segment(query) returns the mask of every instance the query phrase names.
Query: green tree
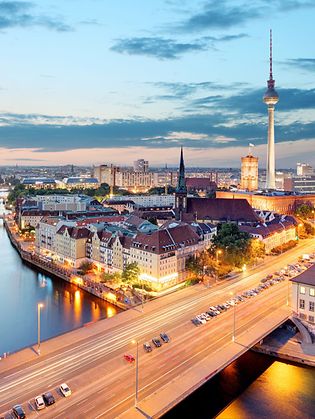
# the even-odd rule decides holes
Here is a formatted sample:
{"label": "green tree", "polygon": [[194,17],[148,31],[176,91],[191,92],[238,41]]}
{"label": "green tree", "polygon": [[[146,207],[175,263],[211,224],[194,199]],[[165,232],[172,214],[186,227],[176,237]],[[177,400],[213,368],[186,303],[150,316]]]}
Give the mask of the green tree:
{"label": "green tree", "polygon": [[265,246],[263,242],[258,239],[252,238],[249,240],[248,247],[248,257],[250,262],[255,262],[258,260],[256,259],[263,258],[265,255]]}
{"label": "green tree", "polygon": [[84,275],[90,272],[94,269],[95,266],[94,266],[93,262],[85,261],[84,261],[80,264],[79,268],[79,272],[80,270],[83,275]]}
{"label": "green tree", "polygon": [[223,261],[233,266],[240,267],[249,261],[249,253],[248,249],[250,240],[249,234],[245,232],[241,232],[236,224],[232,223],[226,223],[218,226],[218,231],[217,235],[213,239],[213,244],[211,252],[214,256],[218,250],[223,250],[222,255]]}
{"label": "green tree", "polygon": [[132,263],[127,264],[121,275],[121,278],[123,282],[132,284],[133,283],[138,281],[139,280],[140,270],[138,265],[136,262],[132,262]]}
{"label": "green tree", "polygon": [[296,215],[304,219],[309,218],[311,218],[313,215],[312,211],[314,211],[314,207],[312,205],[308,204],[302,204],[298,206],[295,212]]}
{"label": "green tree", "polygon": [[121,281],[121,274],[117,272],[111,273],[105,272],[101,274],[101,282],[106,283],[110,282],[112,284],[119,284]]}

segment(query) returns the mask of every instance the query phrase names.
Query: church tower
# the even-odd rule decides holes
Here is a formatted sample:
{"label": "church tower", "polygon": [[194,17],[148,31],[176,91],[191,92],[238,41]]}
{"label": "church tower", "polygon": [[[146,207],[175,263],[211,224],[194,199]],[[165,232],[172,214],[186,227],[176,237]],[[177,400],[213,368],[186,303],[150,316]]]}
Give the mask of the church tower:
{"label": "church tower", "polygon": [[181,146],[180,165],[179,170],[178,181],[177,186],[175,192],[175,213],[177,221],[182,219],[182,214],[186,212],[187,212],[187,190],[185,178],[185,169],[183,155],[183,149]]}

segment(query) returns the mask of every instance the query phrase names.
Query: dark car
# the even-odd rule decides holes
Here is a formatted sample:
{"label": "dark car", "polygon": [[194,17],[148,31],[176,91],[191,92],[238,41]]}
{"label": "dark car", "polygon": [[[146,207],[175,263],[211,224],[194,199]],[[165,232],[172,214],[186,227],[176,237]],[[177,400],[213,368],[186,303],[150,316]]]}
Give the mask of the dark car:
{"label": "dark car", "polygon": [[152,351],[152,347],[149,343],[145,343],[144,342],[143,347],[146,352],[150,352]]}
{"label": "dark car", "polygon": [[42,395],[42,396],[46,405],[47,406],[51,405],[55,403],[55,399],[51,392],[47,392]]}
{"label": "dark car", "polygon": [[12,410],[14,415],[14,417],[21,419],[27,418],[26,417],[26,416],[24,411],[21,405],[15,405]]}
{"label": "dark car", "polygon": [[161,339],[155,338],[152,339],[153,344],[157,347],[161,347],[162,345],[162,344],[160,340]]}
{"label": "dark car", "polygon": [[169,337],[166,333],[162,332],[164,333],[160,333],[160,336],[162,340],[166,343],[170,342],[170,338]]}
{"label": "dark car", "polygon": [[200,326],[201,324],[201,322],[196,318],[192,318],[191,321],[195,326]]}

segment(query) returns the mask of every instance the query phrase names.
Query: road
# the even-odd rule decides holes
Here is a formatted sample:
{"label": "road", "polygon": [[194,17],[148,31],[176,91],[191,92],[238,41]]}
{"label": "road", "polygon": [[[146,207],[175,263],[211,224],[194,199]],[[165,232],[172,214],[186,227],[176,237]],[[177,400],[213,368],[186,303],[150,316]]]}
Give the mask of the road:
{"label": "road", "polygon": [[[231,298],[231,293],[238,293],[258,284],[261,278],[296,260],[297,256],[314,250],[312,242],[308,241],[299,248],[291,251],[244,275],[244,278],[223,283],[210,289],[200,286],[177,292],[146,304],[144,312],[133,310],[98,323],[105,329],[94,334],[89,330],[90,336],[51,352],[49,352],[49,341],[42,344],[42,357],[37,356],[23,365],[4,370],[0,363],[0,411],[4,417],[9,418],[8,410],[16,403],[23,403],[28,417],[61,418],[115,418],[134,404],[135,378],[135,365],[127,362],[122,358],[125,352],[135,354],[134,338],[139,341],[139,399],[142,399],[177,376],[183,371],[199,362],[206,354],[217,351],[231,341],[233,328],[233,308],[198,328],[191,324],[190,319],[195,315],[207,309],[210,305],[219,304]],[[289,289],[288,280],[277,284],[235,308],[236,328],[236,337],[255,325],[257,321],[276,308],[286,304]],[[33,400],[35,396],[51,389],[56,398],[56,404],[40,412],[34,411]],[[152,353],[145,353],[142,348],[143,342],[148,341],[164,330],[171,336],[171,342],[153,350]],[[55,390],[61,382],[67,382],[73,392],[72,397],[64,398]]]}

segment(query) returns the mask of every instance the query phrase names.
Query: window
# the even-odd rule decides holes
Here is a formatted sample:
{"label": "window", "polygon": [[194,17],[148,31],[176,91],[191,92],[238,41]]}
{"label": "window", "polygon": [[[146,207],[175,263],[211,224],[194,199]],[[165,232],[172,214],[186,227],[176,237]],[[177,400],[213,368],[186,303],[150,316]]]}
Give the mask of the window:
{"label": "window", "polygon": [[309,291],[309,295],[311,296],[315,296],[315,288],[310,288]]}
{"label": "window", "polygon": [[300,288],[300,294],[305,294],[305,288],[306,287],[302,286]]}
{"label": "window", "polygon": [[299,308],[301,309],[305,309],[305,300],[301,299],[299,301]]}
{"label": "window", "polygon": [[309,322],[314,323],[314,316],[311,316],[310,314],[309,318]]}
{"label": "window", "polygon": [[309,304],[309,311],[310,311],[314,312],[315,310],[314,311],[315,306],[315,302],[314,301],[310,301]]}

